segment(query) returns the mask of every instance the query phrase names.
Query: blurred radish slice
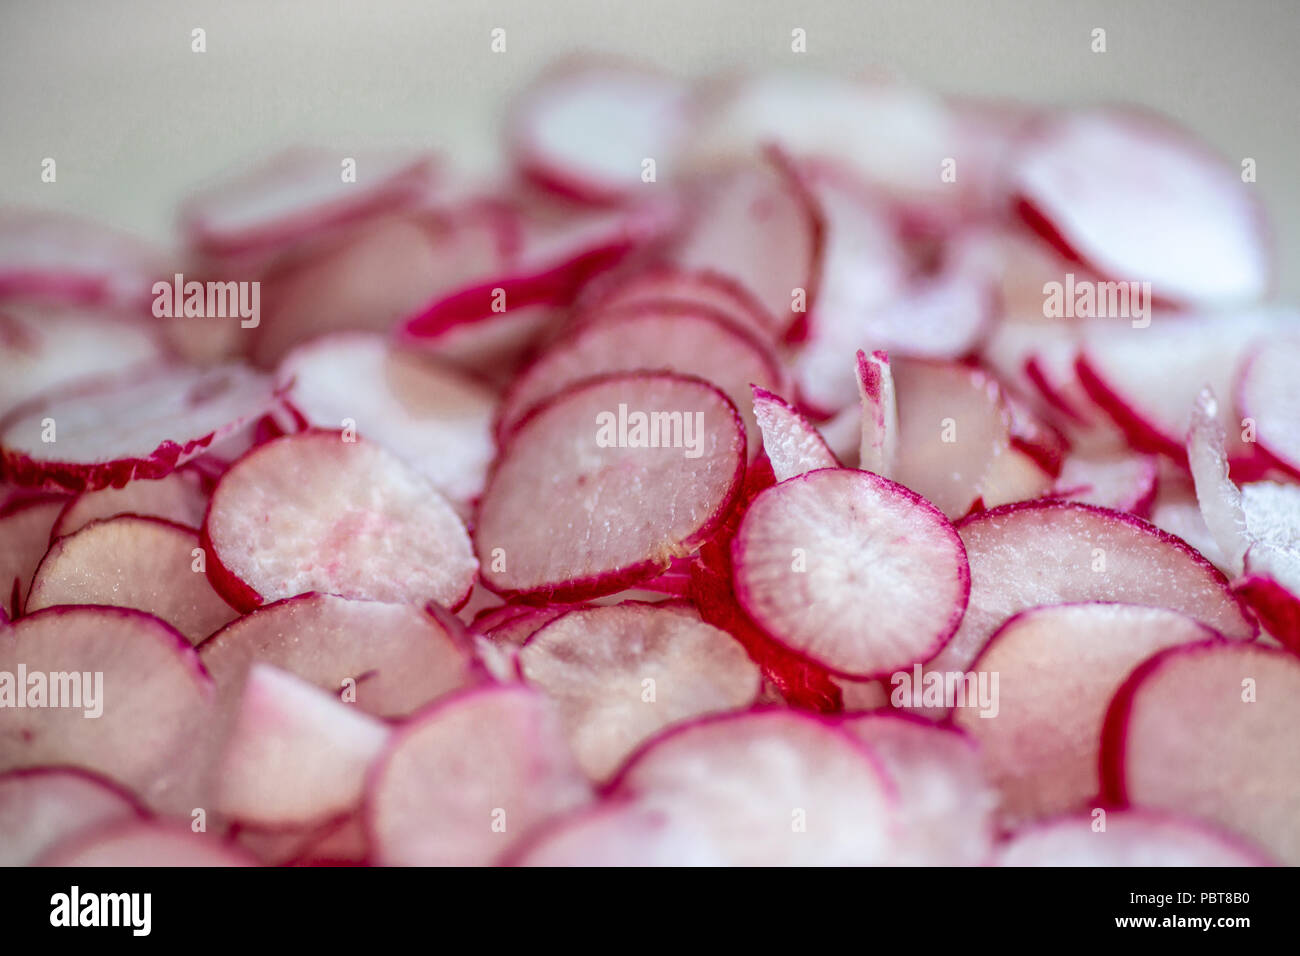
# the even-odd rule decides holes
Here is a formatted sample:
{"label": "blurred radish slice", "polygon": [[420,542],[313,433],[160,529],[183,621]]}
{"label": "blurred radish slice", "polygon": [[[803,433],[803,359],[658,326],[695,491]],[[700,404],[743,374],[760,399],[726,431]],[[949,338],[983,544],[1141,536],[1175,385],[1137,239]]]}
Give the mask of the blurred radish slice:
{"label": "blurred radish slice", "polygon": [[544,828],[520,853],[509,861],[512,865],[530,867],[608,867],[645,866],[656,867],[723,866],[726,862],[707,831],[686,814],[646,807],[634,800],[606,800],[588,809],[581,810]]}
{"label": "blurred radish slice", "polygon": [[376,862],[382,865],[489,865],[501,859],[536,826],[589,800],[589,787],[569,753],[560,725],[546,700],[534,691],[516,685],[472,691],[439,703],[403,726],[370,774],[364,815]]}
{"label": "blurred radish slice", "polygon": [[0,774],[0,867],[30,866],[51,848],[70,837],[111,822],[138,818],[144,812],[130,796],[108,781],[86,772],[69,768],[36,768]]}
{"label": "blurred radish slice", "polygon": [[971,583],[962,544],[951,524],[934,507],[900,485],[870,473],[846,469],[827,469],[792,478],[760,493],[749,506],[732,546],[736,595],[742,607],[769,635],[790,649],[837,674],[857,678],[879,677],[931,658],[949,641],[963,615]]}
{"label": "blurred radish slice", "polygon": [[13,505],[0,510],[0,603],[9,618],[16,618],[24,609],[30,584],[38,566],[49,547],[52,529],[66,502],[66,498],[45,495],[31,500],[20,500]]}
{"label": "blurred radish slice", "polygon": [[[0,708],[0,771],[23,767],[67,765],[98,772],[125,786],[151,806],[170,806],[184,797],[193,742],[209,715],[214,688],[185,638],[163,622],[139,611],[101,607],[61,607],[43,610],[15,622],[0,643],[0,671],[16,674],[20,665],[29,676],[63,673],[80,675],[81,706]],[[85,714],[102,709],[102,715],[89,720]]]}
{"label": "blurred radish slice", "polygon": [[215,442],[266,412],[275,401],[269,380],[241,366],[233,365],[204,370],[158,368],[70,384],[12,410],[0,422],[0,452],[7,477],[18,483],[81,491],[121,485],[136,478],[161,478],[202,453]]}
{"label": "blurred radish slice", "polygon": [[539,76],[513,110],[509,139],[515,165],[534,182],[565,197],[591,202],[611,202],[643,186],[644,162],[648,159],[655,163],[655,176],[671,176],[676,143],[683,132],[689,107],[687,86],[679,80],[648,70],[608,63],[568,64]]}
{"label": "blurred radish slice", "polygon": [[985,862],[991,850],[993,835],[993,813],[997,799],[981,771],[979,750],[967,735],[887,711],[846,717],[842,727],[870,749],[898,790],[898,833],[889,864],[905,866],[978,866]]}
{"label": "blurred radish slice", "polygon": [[125,515],[98,521],[54,542],[36,571],[26,605],[27,613],[57,605],[99,605],[132,608],[150,613],[172,625],[194,645],[239,615],[214,591],[208,579],[197,531],[159,519]]}
{"label": "blurred radish slice", "polygon": [[518,654],[519,674],[554,701],[579,766],[594,780],[606,779],[638,744],[668,725],[710,713],[743,708],[754,702],[760,686],[760,671],[733,637],[701,621],[692,608],[627,603],[572,611],[535,632]]}
{"label": "blurred radish slice", "polygon": [[313,425],[340,429],[350,421],[366,438],[374,440],[428,478],[452,502],[464,508],[481,493],[489,464],[495,453],[492,424],[496,401],[491,391],[463,374],[413,352],[390,345],[385,337],[376,333],[344,333],[319,338],[293,351],[280,365],[277,376],[289,402]]}
{"label": "blurred radish slice", "polygon": [[783,331],[777,320],[748,289],[726,276],[707,270],[688,270],[664,263],[638,269],[630,274],[615,273],[605,282],[592,282],[593,294],[585,292],[579,307],[581,315],[598,315],[603,311],[636,304],[690,303],[710,307],[725,314],[735,322],[768,341],[776,339]]}
{"label": "blurred radish slice", "polygon": [[389,734],[388,726],[301,679],[259,661],[250,667],[231,733],[225,745],[218,780],[217,810],[228,817],[259,826],[298,826],[321,822],[343,813],[360,802],[367,767],[383,748]]}
{"label": "blurred radish slice", "polygon": [[1186,303],[1229,304],[1257,299],[1266,291],[1270,277],[1264,215],[1233,169],[1181,131],[1151,116],[1116,110],[1087,110],[1059,116],[1047,122],[1028,141],[1012,174],[1013,188],[1035,222],[1072,253],[1108,278],[1148,282],[1159,299]]}
{"label": "blurred radish slice", "polygon": [[[1114,426],[1083,389],[1076,373],[1080,322],[1029,316],[1025,317],[1006,317],[995,325],[980,347],[980,356],[984,364],[996,373],[1000,381],[1030,398],[1075,429]],[[1039,306],[1041,312],[1042,294],[1038,289]]]}
{"label": "blurred radish slice", "polygon": [[1053,490],[1055,496],[1146,517],[1150,512],[1156,491],[1159,471],[1156,459],[1145,455],[1116,453],[1104,454],[1069,454],[1064,460]]}
{"label": "blurred radish slice", "polygon": [[113,823],[70,839],[42,858],[37,865],[51,867],[127,868],[132,867],[244,867],[257,865],[255,860],[235,847],[171,822],[149,820]]}
{"label": "blurred radish slice", "polygon": [[1097,829],[1097,820],[1091,814],[1058,818],[1021,829],[998,849],[994,861],[997,866],[1022,867],[1230,867],[1271,865],[1271,861],[1256,849],[1219,832],[1200,821],[1138,810],[1106,810],[1104,829]]}
{"label": "blurred radish slice", "polygon": [[533,633],[554,619],[573,610],[575,606],[563,605],[551,605],[544,607],[535,607],[527,605],[505,605],[495,610],[497,614],[487,616],[475,622],[473,630],[488,638],[495,644],[521,647]]}
{"label": "blurred radish slice", "polygon": [[689,555],[718,530],[741,486],[745,457],[744,427],[736,409],[719,390],[701,381],[663,373],[614,375],[578,384],[539,407],[519,427],[504,450],[481,501],[476,538],[484,582],[503,595],[528,595],[530,600],[552,602],[609,594],[658,575],[674,558]]}
{"label": "blurred radish slice", "polygon": [[476,565],[466,531],[455,512],[430,483],[377,444],[340,432],[311,431],[280,438],[255,448],[226,472],[214,491],[202,532],[212,583],[225,598],[242,610],[310,591],[323,591],[351,598],[417,603],[432,600],[451,608],[466,599],[472,586]]}
{"label": "blurred radish slice", "polygon": [[956,708],[953,722],[977,740],[985,771],[1001,793],[999,819],[1009,828],[1058,813],[1084,810],[1099,792],[1098,757],[1100,731],[1109,701],[1131,671],[1151,654],[1170,646],[1216,637],[1210,628],[1184,615],[1160,608],[1118,604],[1084,603],[1035,608],[1013,616],[993,636],[970,667],[977,673],[999,674],[997,712],[987,715],[975,708]]}
{"label": "blurred radish slice", "polygon": [[1002,451],[992,462],[981,483],[981,494],[970,510],[975,511],[1042,497],[1051,491],[1053,483],[1050,473],[1046,471],[1039,460],[1019,447],[1013,446]]}
{"label": "blurred radish slice", "polygon": [[1110,706],[1102,738],[1101,768],[1105,796],[1125,805],[1189,813],[1219,824],[1259,845],[1285,865],[1300,865],[1300,814],[1297,803],[1297,773],[1300,766],[1300,739],[1294,731],[1300,718],[1300,659],[1289,653],[1251,644],[1205,642],[1171,648],[1148,660],[1130,676]]}
{"label": "blurred radish slice", "polygon": [[197,530],[201,524],[208,501],[199,474],[191,469],[182,468],[160,479],[131,481],[119,488],[110,487],[83,493],[67,503],[55,523],[50,537],[55,538],[74,533],[94,521],[128,514],[161,519]]}
{"label": "blurred radish slice", "polygon": [[862,409],[862,434],[859,453],[858,467],[887,478],[892,476],[896,461],[899,437],[899,427],[893,375],[887,351],[875,351],[869,356],[859,349],[857,356],[858,382]]}
{"label": "blurred radish slice", "polygon": [[1152,510],[1150,520],[1158,528],[1184,540],[1218,568],[1226,573],[1236,574],[1221,553],[1207,527],[1194,494],[1190,491],[1179,488],[1167,490],[1162,486]]}
{"label": "blurred radish slice", "polygon": [[761,431],[762,447],[770,460],[777,482],[814,470],[838,467],[838,462],[815,427],[800,413],[779,396],[757,385],[752,385],[754,419]]}
{"label": "blurred radish slice", "polygon": [[1300,337],[1285,337],[1260,344],[1245,364],[1237,393],[1239,410],[1247,420],[1253,421],[1259,446],[1272,458],[1295,475],[1300,476],[1300,401],[1295,384],[1295,370],[1300,367]]}
{"label": "blurred radish slice", "polygon": [[631,759],[613,786],[614,795],[634,797],[642,807],[696,820],[728,866],[798,865],[879,865],[889,862],[898,811],[894,787],[872,752],[842,729],[811,716],[791,710],[766,710],[706,718],[664,732]]}

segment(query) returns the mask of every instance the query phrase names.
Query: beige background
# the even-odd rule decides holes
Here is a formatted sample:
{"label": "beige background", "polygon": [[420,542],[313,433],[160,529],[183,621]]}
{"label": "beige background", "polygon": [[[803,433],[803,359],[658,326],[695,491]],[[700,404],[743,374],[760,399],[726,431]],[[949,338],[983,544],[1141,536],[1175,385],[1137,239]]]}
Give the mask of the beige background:
{"label": "beige background", "polygon": [[[192,186],[237,161],[297,139],[335,144],[420,143],[447,149],[478,163],[492,162],[495,133],[505,99],[556,54],[583,49],[640,57],[689,74],[725,67],[804,64],[852,74],[882,68],[944,91],[1019,97],[1040,102],[1136,101],[1166,112],[1198,131],[1235,163],[1247,155],[1258,160],[1258,185],[1278,231],[1280,287],[1286,299],[1300,299],[1300,278],[1290,267],[1300,252],[1300,183],[1296,179],[1300,4],[1292,0],[1109,0],[1087,3],[1037,0],[462,0],[1,0],[0,5],[0,202],[25,202],[83,211],[160,238],[168,233],[175,201]],[[488,32],[497,25],[508,29],[508,53],[491,54]],[[808,31],[809,53],[799,58],[790,52],[790,29]],[[40,161],[50,155],[58,161],[58,184],[40,183]],[[207,29],[208,53],[190,53],[190,30]],[[1090,30],[1107,29],[1108,53],[1090,52]]]}

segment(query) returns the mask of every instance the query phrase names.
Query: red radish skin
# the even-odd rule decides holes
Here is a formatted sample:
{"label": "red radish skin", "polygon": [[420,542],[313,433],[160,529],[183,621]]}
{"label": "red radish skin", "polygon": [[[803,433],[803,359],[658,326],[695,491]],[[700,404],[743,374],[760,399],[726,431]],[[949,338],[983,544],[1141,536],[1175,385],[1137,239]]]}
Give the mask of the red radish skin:
{"label": "red radish skin", "polygon": [[65,504],[50,534],[53,539],[74,533],[94,521],[128,514],[161,519],[196,530],[200,527],[207,504],[207,495],[203,488],[200,474],[192,469],[182,468],[161,479],[132,481],[119,488],[106,488],[82,494]]}
{"label": "red radish skin", "polygon": [[782,481],[813,470],[838,467],[839,463],[816,428],[799,412],[778,395],[754,384],[752,388],[754,418],[761,433],[763,449],[766,453],[777,481]]}
{"label": "red radish skin", "polygon": [[75,867],[108,868],[153,867],[243,867],[257,865],[255,860],[235,847],[176,823],[150,820],[112,824],[87,834],[74,837],[57,847],[41,859],[36,865],[63,868]]}
{"label": "red radish skin", "polygon": [[67,501],[65,497],[43,494],[33,499],[21,500],[0,510],[0,604],[9,618],[17,618],[23,611],[32,579],[49,546],[51,531]]}
{"label": "red radish skin", "polygon": [[0,774],[0,866],[30,866],[53,847],[72,837],[115,821],[141,818],[145,812],[132,797],[110,781],[87,772],[71,768],[34,768]]}

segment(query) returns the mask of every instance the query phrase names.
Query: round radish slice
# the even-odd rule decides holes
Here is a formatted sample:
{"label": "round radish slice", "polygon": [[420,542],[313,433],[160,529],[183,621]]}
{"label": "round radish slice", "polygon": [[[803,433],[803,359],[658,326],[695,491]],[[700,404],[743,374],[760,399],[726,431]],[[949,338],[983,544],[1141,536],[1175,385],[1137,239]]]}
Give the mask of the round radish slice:
{"label": "round radish slice", "polygon": [[1102,741],[1101,763],[1104,793],[1115,801],[1139,807],[1187,812],[1221,825],[1253,842],[1285,865],[1300,865],[1300,746],[1295,730],[1300,717],[1300,659],[1289,653],[1255,645],[1207,642],[1168,649],[1140,666],[1118,692],[1107,715]]}
{"label": "round radish slice", "polygon": [[1158,484],[1158,463],[1154,457],[1142,455],[1112,453],[1089,455],[1078,454],[1066,456],[1056,480],[1052,495],[1119,511],[1127,511],[1144,518],[1150,512]]}
{"label": "round radish slice", "polygon": [[1295,369],[1300,367],[1300,337],[1285,337],[1260,345],[1245,365],[1238,391],[1238,405],[1241,413],[1254,423],[1257,442],[1266,453],[1294,474],[1300,477],[1300,402],[1294,380]]}
{"label": "round radish slice", "polygon": [[51,537],[56,538],[77,532],[92,522],[127,514],[162,519],[197,530],[201,524],[208,500],[198,473],[190,469],[180,469],[160,479],[132,481],[120,488],[106,488],[84,493],[66,504],[54,525]]}
{"label": "round radish slice", "polygon": [[540,694],[521,687],[499,687],[471,692],[438,704],[400,730],[371,773],[364,815],[377,862],[384,865],[487,865],[498,860],[539,824],[589,800],[589,787],[568,751],[558,720]]}
{"label": "round radish slice", "polygon": [[706,830],[683,813],[671,813],[659,808],[647,808],[635,801],[607,800],[591,808],[582,810],[542,830],[510,863],[517,866],[534,867],[604,867],[649,866],[655,867],[722,866],[727,862]]}
{"label": "round radish slice", "polygon": [[208,370],[158,369],[72,384],[15,408],[0,421],[0,452],[8,478],[20,484],[59,487],[74,491],[94,490],[140,478],[161,478],[264,413],[273,405],[274,395],[268,380],[241,366],[226,366]]}
{"label": "round radish slice", "polygon": [[66,502],[64,497],[42,496],[32,500],[21,500],[14,505],[0,510],[0,605],[11,619],[23,612],[32,578],[49,546],[51,531]]}
{"label": "round radish slice", "polygon": [[607,778],[637,745],[666,726],[701,715],[746,707],[754,702],[760,687],[760,672],[739,643],[728,634],[701,621],[693,609],[628,603],[573,611],[535,632],[518,654],[519,674],[557,703],[560,717],[579,765],[593,780]]}
{"label": "round radish slice", "polygon": [[213,494],[202,532],[214,587],[241,610],[311,591],[322,591],[352,598],[418,603],[430,600],[452,607],[469,597],[476,566],[466,531],[455,512],[430,483],[380,446],[344,432],[311,431],[280,438],[254,449],[225,472]]}
{"label": "round radish slice", "polygon": [[1197,821],[1148,812],[1111,810],[1106,812],[1104,828],[1098,829],[1097,819],[1091,815],[1064,817],[1020,830],[998,849],[994,862],[999,866],[1022,867],[1233,867],[1271,865],[1270,861],[1260,852]]}
{"label": "round radish slice", "polygon": [[749,866],[794,865],[880,865],[889,861],[898,810],[893,786],[869,750],[840,728],[794,711],[772,710],[708,718],[666,732],[633,757],[613,786],[615,795],[634,797],[644,808],[688,816],[699,824],[728,865]]}
{"label": "round radish slice", "polygon": [[779,396],[755,384],[752,388],[754,418],[761,432],[763,449],[767,454],[777,481],[782,481],[813,470],[838,467],[839,463],[816,428],[800,413]]}
{"label": "round radish slice", "polygon": [[30,866],[52,847],[75,835],[111,822],[138,818],[143,812],[131,797],[106,780],[79,770],[63,768],[37,768],[0,774],[0,867]]}
{"label": "round radish slice", "polygon": [[1107,277],[1151,283],[1152,292],[1163,300],[1196,303],[1227,303],[1256,300],[1268,289],[1269,260],[1262,213],[1231,167],[1205,152],[1184,133],[1149,116],[1115,110],[1092,110],[1066,114],[1046,123],[1029,142],[1013,173],[1013,187],[1035,222],[1041,223],[1052,238]]}
{"label": "round radish slice", "polygon": [[1009,828],[1058,813],[1084,809],[1098,793],[1098,741],[1109,701],[1131,671],[1151,654],[1170,646],[1214,638],[1212,629],[1179,613],[1158,608],[1116,604],[1078,604],[1038,608],[1020,613],[1001,627],[970,667],[975,673],[999,674],[996,710],[988,713],[972,708],[958,708],[953,720],[979,743],[985,770],[1001,794],[1000,818]]}
{"label": "round radish slice", "polygon": [[101,868],[148,867],[236,867],[256,866],[256,861],[234,847],[172,823],[152,821],[134,821],[113,824],[67,841],[42,858],[37,865],[51,867],[86,867]]}
{"label": "round radish slice", "polygon": [[741,484],[745,459],[744,427],[735,408],[721,392],[706,383],[676,375],[639,373],[613,376],[579,384],[538,408],[519,428],[504,451],[481,501],[476,538],[485,583],[501,594],[543,597],[549,602],[608,594],[656,576],[675,558],[690,554],[718,530]]}
{"label": "round radish slice", "polygon": [[861,678],[878,677],[933,657],[956,630],[967,601],[971,581],[961,541],[950,523],[934,507],[900,485],[870,473],[844,469],[826,469],[787,480],[757,495],[743,519],[732,547],[736,593],[743,608],[772,638],[838,675]]}
{"label": "round radish slice", "polygon": [[27,613],[57,605],[100,605],[132,608],[148,612],[169,623],[195,645],[239,615],[213,589],[205,572],[206,564],[196,531],[158,519],[127,515],[93,522],[79,531],[54,542],[35,573],[26,606]]}

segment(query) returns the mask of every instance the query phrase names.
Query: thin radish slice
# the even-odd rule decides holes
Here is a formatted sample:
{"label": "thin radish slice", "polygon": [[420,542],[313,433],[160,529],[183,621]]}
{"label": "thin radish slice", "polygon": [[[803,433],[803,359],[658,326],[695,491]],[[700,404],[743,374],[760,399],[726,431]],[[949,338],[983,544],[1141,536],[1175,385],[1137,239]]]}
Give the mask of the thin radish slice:
{"label": "thin radish slice", "polygon": [[658,867],[721,866],[727,862],[706,830],[686,814],[645,807],[636,801],[607,800],[591,808],[579,811],[545,829],[509,862],[517,867],[609,867],[642,866]]}
{"label": "thin radish slice", "polygon": [[838,467],[839,463],[816,428],[800,413],[779,396],[755,384],[752,388],[754,418],[761,432],[763,449],[769,458],[777,481],[782,481],[813,470]]}
{"label": "thin radish slice", "polygon": [[1241,574],[1245,553],[1251,542],[1241,492],[1229,476],[1230,468],[1225,447],[1225,432],[1220,420],[1218,402],[1212,389],[1207,385],[1197,397],[1191,412],[1191,425],[1188,432],[1187,455],[1198,502],[1207,527],[1234,575]]}
{"label": "thin radish slice", "polygon": [[1058,818],[1020,830],[998,849],[994,864],[1007,867],[1234,867],[1271,865],[1271,861],[1261,852],[1196,820],[1138,810],[1106,811],[1104,828],[1099,829],[1096,818],[1091,815]]}
{"label": "thin radish slice", "polygon": [[235,606],[243,610],[310,591],[323,591],[353,598],[419,603],[430,600],[453,607],[469,596],[476,565],[465,528],[451,507],[427,480],[376,444],[341,432],[310,431],[277,439],[254,449],[224,474],[212,496],[202,533],[212,584]]}
{"label": "thin radish slice", "polygon": [[627,603],[572,611],[535,632],[518,654],[519,671],[524,680],[555,701],[576,759],[584,771],[596,781],[608,777],[639,744],[666,726],[710,713],[743,708],[755,702],[760,686],[760,671],[733,637],[701,621],[697,613],[682,607]]}
{"label": "thin radish slice", "polygon": [[95,490],[141,478],[161,478],[202,453],[214,443],[265,413],[275,403],[270,381],[242,366],[232,365],[206,370],[160,368],[71,384],[14,409],[0,421],[0,451],[7,478],[21,484],[63,488],[74,491]]}
{"label": "thin radish slice", "polygon": [[1070,455],[1065,458],[1053,490],[1055,496],[1146,517],[1150,512],[1156,494],[1159,472],[1157,460],[1147,455],[1111,453],[1107,455]]}
{"label": "thin radish slice", "polygon": [[1014,446],[1003,450],[993,461],[980,484],[981,494],[970,510],[975,511],[1038,498],[1049,493],[1053,484],[1052,477],[1036,457],[1026,452],[1022,448]]}
{"label": "thin radish slice", "polygon": [[548,819],[587,802],[590,789],[567,749],[560,726],[547,701],[534,691],[519,687],[499,687],[467,693],[438,704],[404,726],[370,774],[364,816],[377,863],[384,865],[488,865],[500,859],[534,828]]}
{"label": "thin radish slice", "polygon": [[490,639],[496,644],[522,646],[529,636],[541,627],[575,607],[568,605],[552,605],[541,607],[519,604],[508,604],[492,609],[476,618],[470,629]]}
{"label": "thin radish slice", "polygon": [[201,476],[195,471],[183,468],[160,479],[131,481],[119,488],[110,487],[83,493],[67,503],[61,512],[51,532],[52,539],[77,532],[92,522],[127,514],[157,518],[198,530],[209,499],[202,486]]}
{"label": "thin radish slice", "polygon": [[1300,367],[1300,337],[1291,336],[1276,339],[1260,344],[1246,362],[1237,392],[1237,404],[1243,416],[1254,423],[1256,440],[1265,452],[1293,474],[1300,476],[1300,404],[1294,380],[1295,369]]}
{"label": "thin radish slice", "polygon": [[870,356],[860,350],[857,354],[858,381],[862,410],[862,433],[859,451],[858,468],[891,478],[897,459],[899,437],[899,423],[893,375],[887,351],[873,351]]}
{"label": "thin radish slice", "polygon": [[744,471],[745,443],[741,416],[721,392],[702,381],[663,373],[615,375],[576,385],[535,410],[512,437],[482,497],[475,537],[486,583],[500,593],[550,602],[608,594],[656,576],[676,557],[690,554],[717,531],[738,491]]}
{"label": "thin radish slice", "polygon": [[1153,657],[1134,672],[1112,701],[1102,737],[1102,777],[1106,795],[1119,803],[1194,814],[1247,838],[1286,865],[1300,865],[1300,801],[1297,774],[1300,763],[1300,740],[1294,732],[1300,717],[1300,661],[1293,654],[1256,645],[1206,642],[1172,648]]}
{"label": "thin radish slice", "polygon": [[89,773],[70,768],[37,768],[0,774],[0,867],[30,866],[55,845],[80,833],[115,821],[139,818],[144,812],[133,799],[110,782]]}
{"label": "thin radish slice", "polygon": [[615,273],[606,280],[593,282],[579,304],[581,315],[598,315],[605,310],[642,303],[691,303],[710,307],[726,314],[737,323],[768,341],[778,338],[783,330],[778,321],[748,289],[726,276],[707,270],[686,270],[664,262],[651,266],[638,268],[630,274]]}
{"label": "thin radish slice", "polygon": [[413,344],[437,358],[482,380],[500,392],[508,388],[517,372],[548,342],[557,337],[564,326],[568,313],[566,308],[540,304],[512,309],[488,319],[469,321],[453,325],[430,340],[404,339],[405,344]]}
{"label": "thin radish slice", "polygon": [[1035,223],[1040,223],[1055,241],[1111,279],[1148,282],[1159,299],[1186,303],[1229,304],[1257,300],[1268,288],[1270,265],[1263,214],[1232,168],[1204,150],[1182,131],[1148,116],[1120,110],[1088,110],[1062,115],[1042,124],[1012,172],[1013,188]]}
{"label": "thin radish slice", "polygon": [[296,349],[282,362],[277,373],[288,401],[313,425],[329,428],[354,427],[425,475],[446,497],[464,509],[481,493],[495,448],[491,429],[497,400],[490,390],[459,372],[411,351],[395,347],[379,334],[355,333],[323,337]]}
{"label": "thin radish slice", "polygon": [[86,604],[134,608],[154,615],[170,624],[195,645],[239,615],[213,589],[206,574],[206,561],[196,531],[159,519],[126,515],[93,522],[79,531],[54,542],[35,573],[26,604],[27,613],[53,606]]}
{"label": "thin radish slice", "polygon": [[102,869],[136,867],[239,867],[256,866],[256,861],[232,846],[173,823],[158,821],[134,821],[109,825],[101,829],[78,836],[57,847],[39,861],[37,865],[51,867],[89,867]]}
{"label": "thin radish slice", "polygon": [[1032,316],[1025,318],[1003,318],[981,344],[980,357],[1004,384],[1035,400],[1036,405],[1075,430],[1094,429],[1117,430],[1110,420],[1086,393],[1076,374],[1076,361],[1079,349],[1080,323]]}
{"label": "thin radish slice", "polygon": [[1182,539],[1223,572],[1235,574],[1228,561],[1222,554],[1206,525],[1198,503],[1193,492],[1181,488],[1166,490],[1162,488],[1152,509],[1151,522],[1160,529]]}
{"label": "thin radish slice", "polygon": [[[17,621],[0,642],[0,671],[28,674],[28,687],[14,689],[30,703],[34,676],[43,675],[50,702],[50,674],[76,675],[78,680],[59,683],[60,707],[0,707],[0,770],[38,766],[68,765],[98,772],[127,787],[151,807],[179,808],[188,814],[193,742],[209,714],[213,695],[212,684],[185,638],[163,622],[139,611],[100,607],[61,607],[44,610]],[[76,690],[81,690],[81,706],[66,706]],[[101,715],[89,719],[86,711]]]}
{"label": "thin radish slice", "polygon": [[985,771],[1000,793],[999,819],[1009,828],[1059,813],[1086,809],[1099,792],[1098,759],[1100,732],[1110,700],[1132,670],[1153,653],[1174,645],[1200,641],[1217,636],[1207,626],[1174,611],[1134,605],[1097,603],[1035,608],[1015,615],[998,630],[970,667],[976,673],[999,674],[996,711],[986,713],[974,708],[957,708],[954,723],[978,741]]}
{"label": "thin radish slice", "polygon": [[897,866],[976,866],[984,863],[991,849],[994,830],[992,817],[997,798],[981,771],[979,750],[968,736],[888,711],[847,717],[842,727],[869,748],[897,788],[898,799],[896,847],[889,862]]}
{"label": "thin radish slice", "polygon": [[665,732],[632,758],[612,788],[615,795],[634,797],[646,809],[683,814],[698,822],[728,865],[879,865],[888,862],[896,826],[897,800],[893,785],[869,749],[838,727],[795,711],[768,710],[751,713],[708,718]]}
{"label": "thin radish slice", "polygon": [[736,594],[742,607],[768,633],[790,649],[837,674],[857,678],[876,678],[931,658],[948,642],[962,617],[971,583],[962,544],[951,524],[934,507],[900,485],[870,473],[846,469],[826,469],[790,479],[759,494],[748,509],[732,546]]}
{"label": "thin radish slice", "polygon": [[52,529],[66,503],[66,498],[46,495],[32,500],[22,500],[0,511],[0,605],[10,618],[17,618],[23,611],[33,576],[49,546]]}
{"label": "thin radish slice", "polygon": [[225,745],[218,778],[217,809],[227,817],[258,826],[303,826],[326,821],[360,804],[366,769],[382,750],[391,732],[385,724],[295,676],[263,663],[254,663],[250,668],[231,733]]}

